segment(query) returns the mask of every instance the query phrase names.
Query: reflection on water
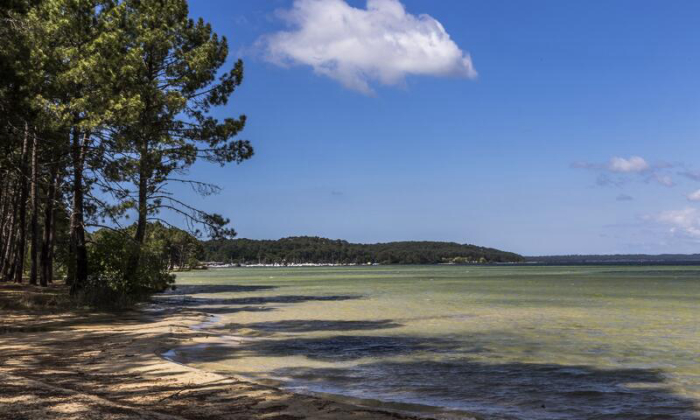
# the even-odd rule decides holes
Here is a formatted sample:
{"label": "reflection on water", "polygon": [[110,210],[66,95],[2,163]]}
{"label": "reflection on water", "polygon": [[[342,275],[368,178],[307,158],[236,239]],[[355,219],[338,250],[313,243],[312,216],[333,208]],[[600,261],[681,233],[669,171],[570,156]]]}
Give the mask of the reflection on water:
{"label": "reflection on water", "polygon": [[244,338],[225,345],[176,349],[179,356],[203,368],[231,372],[255,378],[282,378],[289,388],[400,402],[416,403],[476,413],[490,418],[537,419],[700,419],[700,269],[682,267],[496,267],[428,266],[420,267],[369,267],[224,269],[178,275],[179,290],[162,299],[219,316],[216,323],[206,324],[211,333]]}

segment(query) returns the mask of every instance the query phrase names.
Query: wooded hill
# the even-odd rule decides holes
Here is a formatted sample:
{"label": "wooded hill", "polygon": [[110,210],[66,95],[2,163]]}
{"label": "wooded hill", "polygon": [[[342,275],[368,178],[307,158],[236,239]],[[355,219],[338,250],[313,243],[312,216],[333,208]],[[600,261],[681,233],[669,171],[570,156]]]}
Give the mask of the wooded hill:
{"label": "wooded hill", "polygon": [[525,261],[520,255],[495,249],[451,242],[410,241],[369,244],[356,244],[341,240],[335,240],[317,237],[290,237],[277,240],[254,240],[248,239],[214,240],[203,242],[205,260],[227,263],[257,264],[286,263],[313,263],[364,264],[368,263],[395,264],[474,263],[513,262]]}

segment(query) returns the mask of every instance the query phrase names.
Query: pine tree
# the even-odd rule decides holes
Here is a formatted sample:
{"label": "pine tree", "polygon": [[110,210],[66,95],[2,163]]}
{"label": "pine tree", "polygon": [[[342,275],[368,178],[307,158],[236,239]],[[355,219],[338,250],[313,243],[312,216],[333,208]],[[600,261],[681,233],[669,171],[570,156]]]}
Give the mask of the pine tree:
{"label": "pine tree", "polygon": [[[136,210],[138,217],[134,238],[138,246],[144,244],[147,221],[162,209],[168,209],[185,217],[188,224],[203,226],[211,236],[233,236],[236,232],[225,227],[229,220],[218,215],[206,213],[174,197],[164,186],[170,182],[183,182],[191,185],[204,196],[218,191],[216,186],[171,176],[181,174],[199,158],[221,164],[242,161],[251,157],[254,151],[248,141],[233,139],[244,127],[246,117],[230,118],[220,121],[208,115],[211,108],[225,104],[243,78],[243,65],[239,59],[232,68],[217,79],[217,73],[224,64],[228,54],[227,39],[218,37],[201,19],[196,22],[188,18],[187,2],[183,0],[166,0],[146,2],[135,0],[125,0],[126,9],[122,44],[130,46],[129,61],[123,64],[132,72],[124,80],[131,96],[138,96],[142,102],[139,111],[133,120],[124,120],[112,138],[112,147],[122,153],[124,157],[110,163],[116,183],[134,179],[135,191],[126,189],[116,196]],[[138,248],[132,259],[132,270],[138,263]]]}
{"label": "pine tree", "polygon": [[95,182],[93,169],[89,164],[95,153],[100,150],[101,135],[116,117],[134,103],[133,98],[122,96],[118,88],[122,71],[119,52],[123,52],[123,46],[117,45],[118,27],[114,22],[120,22],[124,8],[109,0],[87,0],[78,2],[69,0],[45,0],[29,12],[28,23],[33,29],[28,43],[31,55],[32,73],[44,75],[38,83],[32,105],[49,116],[55,125],[64,128],[56,131],[64,133],[61,146],[70,158],[70,166],[72,170],[71,189],[71,203],[69,281],[74,292],[83,288],[88,278],[88,258],[86,240],[86,211],[91,210],[86,204],[91,197],[89,185]]}

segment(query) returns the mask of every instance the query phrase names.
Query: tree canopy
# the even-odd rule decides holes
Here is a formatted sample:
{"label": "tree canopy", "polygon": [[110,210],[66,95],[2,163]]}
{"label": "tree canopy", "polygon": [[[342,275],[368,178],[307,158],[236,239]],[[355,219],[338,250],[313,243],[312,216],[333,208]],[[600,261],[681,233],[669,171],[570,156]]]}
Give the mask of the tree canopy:
{"label": "tree canopy", "polygon": [[[254,155],[251,142],[237,137],[245,126],[246,115],[228,115],[219,119],[212,116],[214,108],[226,106],[243,79],[243,62],[228,60],[228,39],[215,33],[206,21],[190,18],[187,0],[15,0],[3,3],[0,12],[0,86],[0,279],[21,282],[27,273],[31,283],[47,284],[63,273],[74,295],[85,294],[86,289],[118,291],[130,295],[167,286],[167,269],[185,266],[200,247],[195,237],[230,238],[236,235],[225,216],[211,213],[176,196],[167,186],[177,182],[191,185],[202,196],[218,192],[218,186],[189,178],[188,170],[198,159],[217,164],[240,163]],[[162,210],[179,216],[189,232],[174,230],[161,215]],[[164,241],[182,246],[155,253],[153,246]],[[135,227],[123,227],[135,216]]]}

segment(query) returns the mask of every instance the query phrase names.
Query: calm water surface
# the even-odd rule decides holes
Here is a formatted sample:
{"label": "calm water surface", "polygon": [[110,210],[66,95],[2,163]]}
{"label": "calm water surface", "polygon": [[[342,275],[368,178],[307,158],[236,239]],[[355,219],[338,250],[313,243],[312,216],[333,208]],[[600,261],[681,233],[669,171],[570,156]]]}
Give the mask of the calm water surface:
{"label": "calm water surface", "polygon": [[377,267],[252,268],[219,269],[178,274],[178,289],[167,298],[218,317],[204,328],[216,334],[243,338],[228,345],[183,347],[175,351],[180,358],[205,369],[235,373],[257,379],[275,379],[298,391],[327,392],[358,398],[372,398],[390,402],[414,403],[475,413],[488,419],[700,419],[700,267],[555,267],[381,266]]}

